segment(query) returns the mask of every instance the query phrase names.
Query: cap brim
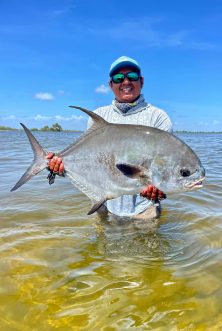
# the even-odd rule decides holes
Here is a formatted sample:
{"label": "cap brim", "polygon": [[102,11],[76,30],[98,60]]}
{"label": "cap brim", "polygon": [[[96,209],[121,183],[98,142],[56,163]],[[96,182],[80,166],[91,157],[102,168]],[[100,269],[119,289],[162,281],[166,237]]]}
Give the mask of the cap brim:
{"label": "cap brim", "polygon": [[115,74],[116,71],[122,68],[128,67],[130,68],[137,69],[135,70],[139,73],[141,72],[140,67],[133,63],[128,61],[124,61],[116,65],[111,69],[109,74],[110,76],[110,77],[114,74]]}

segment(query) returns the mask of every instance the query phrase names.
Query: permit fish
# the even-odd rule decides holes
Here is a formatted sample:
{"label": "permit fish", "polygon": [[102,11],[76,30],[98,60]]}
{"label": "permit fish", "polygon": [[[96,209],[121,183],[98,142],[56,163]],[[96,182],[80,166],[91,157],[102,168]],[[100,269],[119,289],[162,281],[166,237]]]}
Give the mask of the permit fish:
{"label": "permit fish", "polygon": [[[93,120],[93,124],[88,130],[69,146],[57,154],[60,158],[62,156],[65,167],[65,174],[77,188],[89,197],[93,205],[88,214],[92,214],[102,206],[107,200],[116,198],[123,195],[132,195],[137,194],[143,190],[146,186],[152,184],[165,193],[181,191],[189,191],[198,189],[202,186],[205,175],[205,171],[196,153],[185,143],[180,139],[172,134],[159,129],[140,125],[119,124],[109,123],[97,114],[81,107],[75,106],[69,106],[78,109],[90,116]],[[39,143],[27,127],[21,123],[30,142],[34,155],[34,159],[31,165],[11,190],[14,191],[43,170],[47,168],[46,152]]]}

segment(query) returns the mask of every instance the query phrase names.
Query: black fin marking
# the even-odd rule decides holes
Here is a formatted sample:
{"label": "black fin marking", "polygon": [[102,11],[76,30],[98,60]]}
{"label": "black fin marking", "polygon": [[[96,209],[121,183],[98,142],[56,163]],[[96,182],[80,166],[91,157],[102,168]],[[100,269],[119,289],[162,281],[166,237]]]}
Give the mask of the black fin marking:
{"label": "black fin marking", "polygon": [[100,201],[95,203],[87,214],[88,215],[90,215],[97,211],[106,201],[106,199],[104,199]]}
{"label": "black fin marking", "polygon": [[132,164],[118,163],[120,164],[116,164],[116,166],[124,175],[128,177],[133,178],[145,177],[145,172],[143,171],[147,170],[145,168],[141,166],[131,165]]}

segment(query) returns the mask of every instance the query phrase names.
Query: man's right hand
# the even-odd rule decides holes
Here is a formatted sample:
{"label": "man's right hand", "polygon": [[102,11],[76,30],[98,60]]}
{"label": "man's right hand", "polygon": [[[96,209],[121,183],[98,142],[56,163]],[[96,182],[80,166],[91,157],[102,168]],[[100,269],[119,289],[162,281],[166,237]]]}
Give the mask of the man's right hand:
{"label": "man's right hand", "polygon": [[155,202],[159,202],[161,200],[166,199],[166,194],[158,189],[158,188],[153,185],[148,185],[147,187],[143,189],[140,193],[141,196],[146,198]]}
{"label": "man's right hand", "polygon": [[55,154],[51,152],[49,152],[46,157],[47,160],[49,160],[48,163],[48,170],[49,170],[54,173],[59,175],[60,176],[64,176],[65,169],[63,164],[62,159],[61,157],[55,156]]}

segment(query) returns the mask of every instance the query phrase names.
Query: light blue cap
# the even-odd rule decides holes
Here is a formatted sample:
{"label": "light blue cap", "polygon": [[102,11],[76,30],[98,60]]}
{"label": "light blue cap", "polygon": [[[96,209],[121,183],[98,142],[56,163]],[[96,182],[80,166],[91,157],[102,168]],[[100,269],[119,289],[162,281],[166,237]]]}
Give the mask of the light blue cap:
{"label": "light blue cap", "polygon": [[121,68],[126,67],[131,67],[135,69],[140,73],[141,71],[140,67],[137,61],[133,59],[126,56],[121,56],[111,64],[109,75],[111,77],[115,71],[116,71]]}

